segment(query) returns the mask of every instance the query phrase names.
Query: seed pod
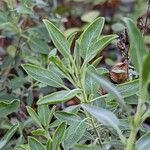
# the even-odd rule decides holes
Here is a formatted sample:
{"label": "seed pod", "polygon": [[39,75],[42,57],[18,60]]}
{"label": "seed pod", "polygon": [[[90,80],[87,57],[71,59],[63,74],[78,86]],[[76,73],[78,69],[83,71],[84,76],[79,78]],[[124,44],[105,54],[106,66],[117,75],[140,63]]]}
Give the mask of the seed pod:
{"label": "seed pod", "polygon": [[125,63],[121,63],[123,62],[119,63],[112,67],[109,72],[111,80],[115,82],[116,83],[122,83],[126,81],[128,77],[127,70],[127,64]]}

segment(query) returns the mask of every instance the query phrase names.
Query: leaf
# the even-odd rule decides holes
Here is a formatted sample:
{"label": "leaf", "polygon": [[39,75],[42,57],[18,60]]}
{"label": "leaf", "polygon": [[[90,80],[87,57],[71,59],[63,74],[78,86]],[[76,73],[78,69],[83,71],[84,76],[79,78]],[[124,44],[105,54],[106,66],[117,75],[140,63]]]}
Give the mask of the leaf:
{"label": "leaf", "polygon": [[48,128],[50,121],[50,113],[48,105],[39,105],[38,108],[38,113],[40,121],[43,125],[44,127]]}
{"label": "leaf", "polygon": [[97,121],[98,121],[104,125],[108,127],[111,127],[117,130],[119,125],[119,119],[111,112],[105,109],[95,106],[94,106],[87,104],[82,104],[81,107],[85,110],[89,112],[93,117],[97,119]]}
{"label": "leaf", "polygon": [[[129,81],[122,84],[117,85],[116,88],[122,96],[124,98],[137,94],[138,94],[139,90],[139,80],[137,79],[135,80]],[[108,98],[109,96],[109,98],[113,98],[113,94],[109,94]]]}
{"label": "leaf", "polygon": [[86,130],[86,125],[83,119],[81,122],[77,122],[73,124],[70,126],[69,127],[66,132],[64,141],[63,145],[64,143],[64,149],[67,150],[74,146],[74,144],[75,144],[81,139],[84,134]]}
{"label": "leaf", "polygon": [[82,58],[86,58],[87,54],[87,53],[90,49],[90,48],[93,43],[93,42],[97,41],[97,39],[101,33],[104,25],[104,18],[102,17],[100,18],[98,18],[92,22],[82,34],[81,33],[80,40],[80,56],[82,56]]}
{"label": "leaf", "polygon": [[36,113],[31,107],[28,106],[26,107],[29,114],[34,121],[41,127],[42,127],[41,122],[39,117]]}
{"label": "leaf", "polygon": [[71,124],[77,123],[75,122],[80,122],[81,120],[81,118],[77,115],[73,113],[65,112],[61,112],[63,111],[59,112],[55,112],[55,114],[54,114],[56,118],[64,122],[68,122],[66,123],[70,125]]}
{"label": "leaf", "polygon": [[16,112],[19,108],[20,104],[20,101],[18,100],[13,100],[9,102],[3,101],[0,100],[0,117],[4,117],[12,113],[12,112]]}
{"label": "leaf", "polygon": [[38,141],[38,140],[33,137],[29,137],[28,140],[28,144],[30,148],[30,150],[46,150],[43,144]]}
{"label": "leaf", "polygon": [[150,148],[150,132],[147,133],[140,138],[136,143],[136,146],[137,150],[149,150]]}
{"label": "leaf", "polygon": [[145,58],[143,64],[142,70],[141,81],[141,85],[140,90],[141,94],[140,92],[141,98],[142,100],[146,100],[146,97],[148,93],[147,87],[148,89],[148,85],[150,82],[150,68],[149,70],[150,64],[150,54],[148,54]]}
{"label": "leaf", "polygon": [[75,38],[77,34],[77,31],[75,32],[70,35],[69,35],[67,39],[70,45],[70,47],[71,47]]}
{"label": "leaf", "polygon": [[60,147],[60,145],[64,137],[66,130],[67,125],[66,124],[65,122],[64,122],[60,124],[56,130],[52,139],[51,149],[54,150],[58,150]]}
{"label": "leaf", "polygon": [[26,5],[21,5],[16,8],[18,14],[19,13],[20,14],[33,15],[33,10],[29,7]]}
{"label": "leaf", "polygon": [[99,53],[103,50],[104,50],[105,47],[109,45],[112,41],[118,37],[117,35],[106,35],[108,36],[104,36],[95,42],[93,42],[93,43],[88,50],[86,55],[85,62],[89,62],[91,60]]}
{"label": "leaf", "polygon": [[53,24],[49,21],[45,19],[43,21],[48,31],[52,41],[53,41],[53,42],[55,46],[58,50],[64,57],[68,57],[69,56],[70,58],[70,45],[68,41],[64,35],[63,35],[61,31],[59,31],[59,29]]}
{"label": "leaf", "polygon": [[77,145],[74,146],[74,150],[101,150],[99,146],[97,145],[92,144],[88,145],[75,144]]}
{"label": "leaf", "polygon": [[22,66],[27,73],[33,78],[38,81],[50,86],[55,87],[62,87],[63,83],[62,79],[58,76],[53,71],[46,69],[41,68],[41,67],[29,64],[24,64],[26,65],[22,65]]}
{"label": "leaf", "polygon": [[117,102],[121,104],[121,106],[126,107],[124,100],[122,96],[113,84],[105,79],[91,72],[89,72],[94,79],[99,83],[100,83],[101,86],[107,91],[114,96],[117,101]]}
{"label": "leaf", "polygon": [[35,129],[37,130],[32,130],[31,134],[32,133],[34,135],[38,135],[45,136],[46,135],[46,131],[43,129]]}
{"label": "leaf", "polygon": [[81,15],[81,20],[85,22],[88,22],[89,23],[96,19],[99,15],[99,11],[95,11],[94,9],[94,11],[90,11],[86,13],[82,16]]}
{"label": "leaf", "polygon": [[67,37],[67,39],[71,46],[71,38],[72,40],[74,35],[75,36],[77,32],[78,32],[82,29],[75,27],[71,27],[73,28],[66,29],[64,32],[65,37]]}
{"label": "leaf", "polygon": [[[53,65],[54,64],[60,69],[56,69],[59,70],[61,75],[59,76],[63,76],[64,79],[65,75],[68,75],[68,71],[64,64],[63,63],[59,58],[60,57],[55,56],[51,56],[49,59],[52,63],[53,61]],[[51,64],[51,66],[52,66],[52,65]],[[55,68],[56,68],[56,67],[55,66]],[[58,74],[58,73],[57,72],[57,74]]]}
{"label": "leaf", "polygon": [[131,60],[134,66],[138,72],[139,73],[141,73],[142,70],[143,58],[146,53],[146,49],[144,43],[143,38],[140,32],[137,28],[133,21],[132,20],[128,18],[124,18],[124,22],[126,23],[128,33],[130,41],[130,48],[129,53],[131,57]]}
{"label": "leaf", "polygon": [[[96,94],[100,87],[99,81],[98,83],[97,80],[94,79],[89,72],[87,72],[85,78],[85,89],[87,94],[92,94],[92,95]],[[91,72],[95,72],[96,71],[94,67],[90,66],[88,68]]]}
{"label": "leaf", "polygon": [[31,38],[28,42],[29,45],[31,49],[35,52],[41,53],[42,54],[48,54],[50,50],[50,49],[46,42],[38,38]]}
{"label": "leaf", "polygon": [[69,100],[77,95],[80,91],[79,89],[75,89],[71,90],[64,90],[56,92],[53,93],[44,97],[39,99],[37,103],[38,105],[45,104],[55,104],[67,101],[68,100]]}
{"label": "leaf", "polygon": [[0,149],[1,149],[7,144],[14,134],[19,126],[19,124],[16,124],[14,125],[8,130],[4,136],[5,137],[1,137],[3,138],[0,140]]}

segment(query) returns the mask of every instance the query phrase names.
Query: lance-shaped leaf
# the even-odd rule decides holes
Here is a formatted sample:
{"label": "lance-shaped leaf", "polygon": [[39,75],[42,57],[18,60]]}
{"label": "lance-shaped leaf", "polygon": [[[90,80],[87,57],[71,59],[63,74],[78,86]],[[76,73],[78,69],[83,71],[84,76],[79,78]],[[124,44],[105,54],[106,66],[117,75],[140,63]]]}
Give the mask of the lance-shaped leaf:
{"label": "lance-shaped leaf", "polygon": [[58,150],[60,147],[60,145],[64,137],[66,129],[67,126],[65,122],[64,122],[60,124],[56,130],[52,139],[51,148],[51,150]]}
{"label": "lance-shaped leaf", "polygon": [[126,23],[128,33],[130,42],[130,48],[129,53],[131,57],[131,60],[134,66],[139,73],[141,73],[142,69],[143,58],[146,53],[146,49],[144,43],[143,38],[140,32],[137,28],[133,21],[132,20],[128,18],[124,18],[124,22]]}
{"label": "lance-shaped leaf", "polygon": [[141,81],[141,85],[140,89],[141,87],[140,92],[141,92],[140,95],[141,93],[141,98],[142,100],[146,100],[147,94],[148,94],[147,87],[148,89],[148,85],[150,82],[150,68],[149,70],[150,64],[150,54],[148,54],[145,58],[143,62],[142,72]]}
{"label": "lance-shaped leaf", "polygon": [[136,146],[137,150],[149,150],[150,148],[150,132],[147,133],[140,138],[136,143]]}
{"label": "lance-shaped leaf", "polygon": [[88,112],[101,123],[106,126],[109,127],[111,127],[117,130],[118,130],[119,123],[119,119],[111,112],[103,108],[98,107],[93,105],[93,106],[89,104],[82,104],[82,106],[81,104],[82,108]]}
{"label": "lance-shaped leaf", "polygon": [[61,112],[55,112],[54,114],[56,118],[64,122],[68,122],[66,123],[70,125],[71,124],[77,123],[75,122],[80,122],[81,120],[81,118],[77,115],[73,113],[60,111]]}
{"label": "lance-shaped leaf", "polygon": [[100,18],[98,18],[93,21],[81,35],[80,38],[80,57],[81,55],[84,59],[86,57],[90,48],[93,43],[93,42],[97,41],[97,39],[101,33],[104,25],[104,20],[106,20],[102,17]]}
{"label": "lance-shaped leaf", "polygon": [[39,105],[44,104],[55,104],[67,101],[68,100],[69,100],[77,95],[80,91],[79,89],[74,89],[72,90],[64,90],[53,93],[42,98],[38,100],[37,104]]}
{"label": "lance-shaped leaf", "polygon": [[26,107],[29,114],[34,121],[41,127],[42,127],[40,119],[36,112],[30,107],[28,106]]}
{"label": "lance-shaped leaf", "polygon": [[96,41],[97,42],[93,42],[89,49],[87,50],[86,59],[85,57],[85,62],[89,62],[91,60],[99,53],[107,46],[115,39],[119,36],[115,35],[106,35],[108,36],[104,36]]}
{"label": "lance-shaped leaf", "polygon": [[54,24],[49,21],[44,19],[43,21],[48,31],[52,41],[53,41],[53,42],[55,46],[61,54],[65,57],[71,56],[70,55],[70,45],[68,41],[61,31],[59,31],[59,30]]}
{"label": "lance-shaped leaf", "polygon": [[63,145],[65,150],[69,150],[70,148],[74,146],[74,144],[75,144],[81,139],[84,134],[86,130],[86,125],[83,119],[82,121],[74,123],[75,124],[70,125],[66,132]]}
{"label": "lance-shaped leaf", "polygon": [[102,87],[107,91],[112,94],[115,98],[115,100],[117,100],[119,104],[120,102],[120,105],[126,108],[126,106],[123,98],[121,94],[120,93],[112,83],[101,77],[96,74],[95,74],[91,72],[89,72],[94,79],[98,82],[99,82]]}
{"label": "lance-shaped leaf", "polygon": [[55,87],[62,87],[63,83],[62,79],[54,72],[50,70],[41,68],[41,67],[29,64],[24,64],[26,65],[22,65],[25,71],[33,78],[38,81],[50,86]]}
{"label": "lance-shaped leaf", "polygon": [[41,143],[36,139],[32,137],[29,137],[28,139],[28,143],[30,150],[46,150],[43,144]]}
{"label": "lance-shaped leaf", "polygon": [[0,101],[0,117],[4,117],[8,115],[13,112],[16,112],[18,109],[20,104],[19,100],[15,100],[8,102],[4,101]]}
{"label": "lance-shaped leaf", "polygon": [[38,114],[40,121],[46,129],[47,128],[48,128],[50,121],[50,113],[48,105],[39,105],[38,108]]}
{"label": "lance-shaped leaf", "polygon": [[8,130],[4,136],[5,137],[1,137],[3,138],[0,140],[0,149],[1,149],[7,144],[14,134],[19,126],[19,124],[16,124],[14,125]]}

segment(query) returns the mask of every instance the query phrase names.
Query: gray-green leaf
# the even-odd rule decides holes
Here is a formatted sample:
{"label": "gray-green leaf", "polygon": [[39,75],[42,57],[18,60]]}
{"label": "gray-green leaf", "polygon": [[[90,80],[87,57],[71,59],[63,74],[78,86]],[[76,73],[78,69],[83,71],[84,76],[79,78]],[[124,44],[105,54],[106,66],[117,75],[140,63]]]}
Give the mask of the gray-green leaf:
{"label": "gray-green leaf", "polygon": [[36,139],[32,137],[30,137],[28,138],[28,142],[30,149],[31,150],[46,150],[43,144],[41,143]]}
{"label": "gray-green leaf", "polygon": [[43,21],[46,27],[53,42],[55,46],[58,50],[64,57],[68,57],[69,56],[70,58],[70,52],[69,54],[70,50],[70,45],[68,41],[64,35],[63,35],[61,31],[59,31],[59,29],[53,24],[49,21],[45,19]]}
{"label": "gray-green leaf", "polygon": [[77,95],[80,91],[79,89],[75,89],[71,90],[64,90],[56,92],[53,93],[42,98],[38,100],[37,104],[39,105],[44,104],[55,104],[67,101],[68,100],[69,100]]}
{"label": "gray-green leaf", "polygon": [[87,111],[95,118],[101,123],[106,126],[109,127],[111,127],[117,130],[119,125],[119,119],[111,112],[107,110],[93,105],[94,106],[87,104],[82,104],[81,106]]}
{"label": "gray-green leaf", "polygon": [[119,104],[120,102],[121,106],[126,107],[124,100],[121,94],[120,93],[112,83],[101,77],[96,74],[95,74],[91,72],[90,71],[91,76],[98,82],[99,82],[102,87],[107,91],[113,95],[118,102]]}
{"label": "gray-green leaf", "polygon": [[91,60],[99,53],[107,46],[115,39],[119,36],[115,35],[106,35],[108,36],[104,36],[96,41],[97,42],[93,42],[90,47],[87,51],[86,58],[85,57],[85,62],[89,62]]}
{"label": "gray-green leaf", "polygon": [[148,89],[148,85],[150,82],[150,68],[149,70],[150,64],[150,54],[148,54],[145,58],[143,64],[142,70],[141,83],[141,88],[140,86],[141,90],[140,88],[141,94],[141,98],[142,100],[146,100],[147,94],[148,94],[147,87]]}
{"label": "gray-green leaf", "polygon": [[16,124],[14,125],[8,130],[4,136],[0,141],[0,150],[2,148],[7,144],[14,134],[19,126],[19,124]]}
{"label": "gray-green leaf", "polygon": [[134,66],[139,73],[141,73],[142,69],[143,58],[146,53],[146,49],[145,47],[143,38],[140,32],[137,28],[133,21],[132,20],[128,18],[124,18],[124,22],[126,23],[128,33],[130,41],[130,48],[129,52],[131,57],[131,60]]}
{"label": "gray-green leaf", "polygon": [[67,125],[66,124],[65,122],[64,122],[60,124],[56,130],[54,135],[52,139],[51,148],[51,150],[58,150],[63,139],[65,134]]}
{"label": "gray-green leaf", "polygon": [[98,18],[93,21],[81,35],[80,38],[80,57],[81,55],[84,59],[87,55],[88,50],[89,51],[92,44],[97,41],[97,39],[101,33],[104,25],[104,20],[106,20],[102,17],[100,18]]}
{"label": "gray-green leaf", "polygon": [[16,112],[18,109],[20,104],[19,100],[15,100],[8,102],[4,101],[0,101],[0,117],[4,117],[8,115],[13,112]]}
{"label": "gray-green leaf", "polygon": [[69,149],[81,139],[84,134],[86,130],[86,125],[84,121],[80,121],[82,122],[77,122],[69,126],[69,127],[66,132],[64,142],[64,146],[65,150],[68,150]]}
{"label": "gray-green leaf", "polygon": [[136,146],[137,150],[149,150],[150,148],[150,132],[147,133],[140,138],[136,143]]}
{"label": "gray-green leaf", "polygon": [[26,65],[22,65],[25,71],[36,80],[50,86],[55,87],[62,87],[63,83],[62,79],[56,74],[52,71],[47,69],[44,69],[41,67],[29,64],[24,64]]}
{"label": "gray-green leaf", "polygon": [[29,106],[26,107],[29,114],[34,121],[41,127],[42,127],[40,119],[36,112]]}

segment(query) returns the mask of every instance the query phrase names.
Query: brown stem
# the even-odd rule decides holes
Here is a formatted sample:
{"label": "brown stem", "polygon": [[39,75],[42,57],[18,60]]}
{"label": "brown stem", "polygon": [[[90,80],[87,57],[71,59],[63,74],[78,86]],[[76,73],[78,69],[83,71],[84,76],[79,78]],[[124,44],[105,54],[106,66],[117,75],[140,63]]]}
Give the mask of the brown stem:
{"label": "brown stem", "polygon": [[150,7],[150,0],[148,0],[148,7],[146,13],[145,23],[144,27],[143,36],[146,34],[148,21],[148,15]]}

